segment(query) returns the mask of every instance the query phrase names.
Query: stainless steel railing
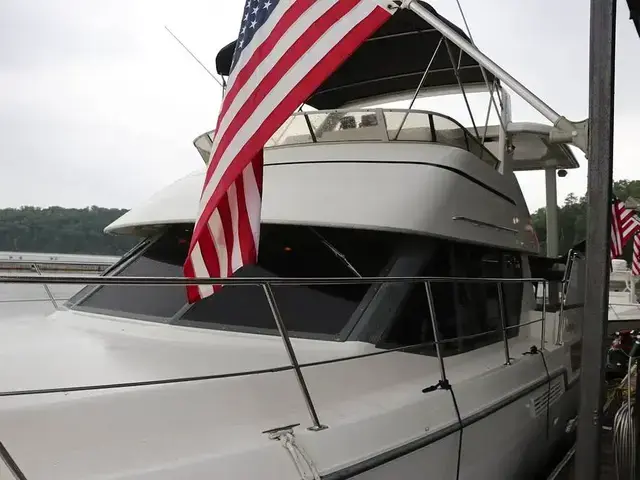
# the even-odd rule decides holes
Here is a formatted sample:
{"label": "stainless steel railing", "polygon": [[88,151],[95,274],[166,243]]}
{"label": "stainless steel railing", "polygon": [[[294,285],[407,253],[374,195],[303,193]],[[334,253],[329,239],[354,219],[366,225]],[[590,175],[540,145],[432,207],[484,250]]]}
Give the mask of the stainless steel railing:
{"label": "stainless steel railing", "polygon": [[[91,272],[97,274],[103,273],[115,263],[112,262],[99,260],[89,261],[83,261],[71,259],[60,260],[52,257],[51,259],[44,259],[40,261],[18,258],[0,259],[0,275],[2,271],[23,272],[33,271],[42,277],[43,270],[74,273],[85,272]],[[60,310],[60,306],[47,283],[41,283],[49,300],[43,300],[50,302],[53,306],[55,310]],[[0,301],[0,303],[12,303],[17,302],[24,303],[44,301],[40,299],[22,299],[20,300],[10,299]]]}
{"label": "stainless steel railing", "polygon": [[577,251],[570,249],[567,256],[567,261],[561,284],[562,288],[561,289],[560,310],[558,326],[556,334],[556,345],[562,345],[564,342],[565,318],[565,309],[567,302],[568,290],[572,280],[573,280],[574,267],[576,259],[583,256]]}
{"label": "stainless steel railing", "polygon": [[[56,276],[39,275],[37,276],[0,276],[0,284],[50,284],[175,286],[200,285],[222,285],[237,286],[248,285],[261,286],[269,305],[275,323],[289,359],[290,366],[249,372],[116,384],[71,387],[39,390],[0,392],[0,397],[22,395],[93,390],[198,381],[269,372],[290,370],[294,372],[304,401],[312,422],[311,430],[316,431],[326,429],[326,425],[322,424],[303,375],[303,368],[351,360],[396,352],[408,352],[429,347],[435,347],[440,371],[441,383],[448,384],[444,363],[444,356],[441,350],[442,345],[463,339],[496,333],[498,330],[450,339],[441,339],[439,332],[431,287],[433,283],[455,282],[459,283],[496,284],[498,288],[498,304],[503,345],[505,356],[505,365],[511,365],[508,338],[508,330],[541,322],[541,349],[545,349],[547,286],[550,281],[540,278],[481,278],[459,277],[384,277],[316,278],[265,278],[261,277],[203,278],[196,279],[177,277],[162,277]],[[431,321],[432,334],[434,341],[348,357],[304,364],[299,363],[287,329],[280,313],[272,290],[272,286],[307,286],[330,285],[371,284],[424,284]],[[542,318],[523,324],[508,326],[505,312],[503,285],[508,284],[534,284],[543,283],[543,301]]]}

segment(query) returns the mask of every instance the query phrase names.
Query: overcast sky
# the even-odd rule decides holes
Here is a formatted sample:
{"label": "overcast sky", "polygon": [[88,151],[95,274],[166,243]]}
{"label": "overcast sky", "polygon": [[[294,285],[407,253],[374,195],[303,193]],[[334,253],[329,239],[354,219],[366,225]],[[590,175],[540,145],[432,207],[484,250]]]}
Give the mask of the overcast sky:
{"label": "overcast sky", "polygon": [[[27,0],[1,0],[0,11],[0,207],[39,205],[132,207],[162,187],[203,165],[191,142],[198,134],[213,128],[221,96],[220,88],[163,28],[166,24],[213,71],[217,51],[236,37],[244,0]],[[589,1],[570,0],[461,0],[473,37],[481,49],[563,115],[575,121],[586,118],[588,107],[588,53]],[[636,139],[640,124],[640,97],[637,93],[640,41],[628,17],[626,2],[619,0],[615,130],[615,178],[640,179]],[[544,204],[543,174],[519,176],[531,210]],[[586,161],[580,156],[582,167],[558,182],[559,201],[572,191],[582,195],[586,187]],[[462,24],[455,0],[433,0],[432,5],[455,23]],[[524,103],[514,99],[514,121],[542,121],[541,117]],[[429,108],[428,98],[420,106]]]}

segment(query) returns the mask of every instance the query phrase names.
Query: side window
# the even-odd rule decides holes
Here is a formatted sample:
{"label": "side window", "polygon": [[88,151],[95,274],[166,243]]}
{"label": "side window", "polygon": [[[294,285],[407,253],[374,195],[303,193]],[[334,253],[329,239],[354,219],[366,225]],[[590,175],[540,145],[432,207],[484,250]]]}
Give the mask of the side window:
{"label": "side window", "polygon": [[[431,282],[431,288],[439,337],[443,343],[441,350],[444,355],[458,354],[502,341],[502,323],[499,306],[498,285],[494,283],[457,282],[453,280],[449,282]],[[433,277],[498,278],[522,278],[522,271],[519,256],[476,246],[442,242],[418,276]],[[407,294],[395,320],[379,345],[382,349],[433,342],[431,319],[424,284],[415,284]],[[508,330],[508,336],[516,336],[520,317],[522,284],[506,283],[502,285],[506,325],[516,327]],[[435,348],[429,347],[416,352],[430,355],[435,354]]]}
{"label": "side window", "polygon": [[[410,352],[428,355],[436,355],[431,318],[425,285],[417,282],[410,287],[401,304],[396,310],[398,314],[388,330],[382,335],[382,339],[377,345],[381,348],[395,348],[420,344],[431,344]],[[455,305],[453,300],[454,290],[452,282],[431,282],[431,289],[433,300],[433,305],[441,339],[456,338]],[[440,241],[437,247],[423,268],[417,276],[442,277],[451,276],[451,259],[449,253],[449,244]],[[449,347],[445,345],[443,350]]]}
{"label": "side window", "polygon": [[[160,286],[148,285],[138,286],[116,285],[106,285],[100,287],[77,304],[74,308],[135,318],[152,318],[167,321],[186,303],[186,289],[181,286]],[[116,275],[120,277],[132,276],[177,277],[182,276],[182,267],[188,249],[191,232],[188,228],[172,227],[136,259]]]}
{"label": "side window", "polygon": [[[376,231],[362,231],[346,229],[263,224],[261,230],[258,265],[248,265],[237,271],[236,276],[253,277],[314,278],[378,276],[388,263],[399,239],[399,235]],[[286,327],[293,335],[310,334],[336,337],[340,333],[357,309],[371,286],[367,284],[345,285],[273,286],[274,296]],[[276,326],[262,288],[258,286],[225,287],[214,295],[199,302],[183,315],[181,321],[216,328],[251,330],[275,330]]]}

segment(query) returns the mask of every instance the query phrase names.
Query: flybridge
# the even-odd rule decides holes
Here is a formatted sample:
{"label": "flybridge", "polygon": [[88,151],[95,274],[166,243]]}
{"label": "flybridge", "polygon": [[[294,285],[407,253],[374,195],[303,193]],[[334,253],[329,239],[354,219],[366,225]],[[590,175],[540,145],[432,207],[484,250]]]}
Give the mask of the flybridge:
{"label": "flybridge", "polygon": [[[465,96],[465,89],[482,86],[491,93],[497,93],[501,97],[501,83],[508,87],[538,111],[554,125],[548,134],[550,142],[564,144],[571,143],[586,153],[587,143],[587,122],[571,122],[559,114],[473,45],[469,37],[458,27],[440,15],[427,2],[415,0],[396,1],[400,9],[367,40],[331,75],[321,84],[305,103],[316,109],[336,109],[378,98],[415,92],[414,99],[427,91],[440,91],[458,88]],[[217,73],[224,77],[229,75],[236,44],[236,40],[220,50],[216,58]],[[411,54],[419,44],[420,55]]]}

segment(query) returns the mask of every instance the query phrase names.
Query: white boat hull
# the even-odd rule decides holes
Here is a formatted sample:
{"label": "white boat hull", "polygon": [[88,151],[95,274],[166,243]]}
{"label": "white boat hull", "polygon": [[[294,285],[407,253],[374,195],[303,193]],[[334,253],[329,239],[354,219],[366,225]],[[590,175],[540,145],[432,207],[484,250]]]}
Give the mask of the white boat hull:
{"label": "white boat hull", "polygon": [[[321,421],[330,428],[316,432],[308,430],[310,419],[292,371],[266,372],[289,364],[279,337],[249,336],[121,319],[106,320],[96,315],[61,312],[47,319],[4,321],[2,339],[13,339],[1,349],[7,366],[13,356],[30,359],[18,369],[2,369],[0,380],[3,392],[15,391],[0,398],[0,440],[29,480],[254,478],[292,480],[301,478],[287,451],[263,431],[295,424],[293,436],[325,479],[431,478],[456,479],[461,426],[450,390],[423,391],[440,380],[437,358],[420,355],[394,353],[308,367],[303,371]],[[575,415],[575,372],[567,365],[568,347],[549,347],[543,362],[541,354],[523,355],[536,341],[525,336],[509,340],[513,362],[505,366],[502,342],[472,351],[473,363],[463,354],[444,359],[462,421],[461,478],[524,478],[535,471],[554,446],[563,439],[567,420]],[[301,364],[375,351],[373,346],[351,342],[339,343],[293,339]],[[211,374],[227,378],[131,388],[105,388],[109,384]],[[104,385],[91,391],[47,393],[26,391],[85,385]],[[547,415],[543,398],[549,391],[547,367],[551,378],[552,402]],[[249,370],[263,372],[237,377],[232,375]]]}

